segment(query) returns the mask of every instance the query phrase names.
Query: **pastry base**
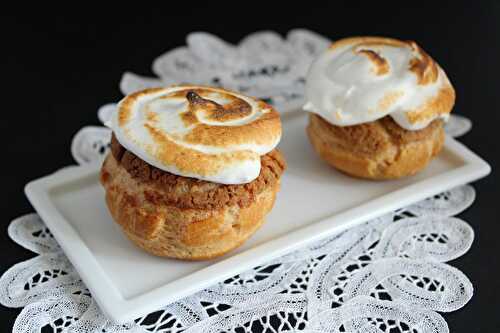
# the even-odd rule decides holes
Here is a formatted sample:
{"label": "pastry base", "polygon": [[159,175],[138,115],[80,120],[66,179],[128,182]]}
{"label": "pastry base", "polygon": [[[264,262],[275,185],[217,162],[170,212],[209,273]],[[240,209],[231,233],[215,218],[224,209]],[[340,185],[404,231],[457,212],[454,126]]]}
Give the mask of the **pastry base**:
{"label": "pastry base", "polygon": [[239,246],[255,232],[262,224],[265,216],[273,207],[276,195],[279,189],[279,180],[271,183],[261,192],[256,195],[253,201],[245,206],[234,204],[219,208],[184,208],[173,205],[153,202],[147,199],[147,193],[153,189],[152,185],[131,176],[110,154],[106,159],[101,170],[101,182],[106,190],[106,202],[113,218],[122,228],[126,236],[135,244],[146,251],[158,256],[189,260],[202,260],[214,258],[224,254]]}
{"label": "pastry base", "polygon": [[330,124],[318,115],[310,114],[307,132],[310,141],[315,150],[322,159],[339,170],[349,175],[362,178],[378,180],[389,179],[395,179],[416,174],[427,166],[430,161],[441,151],[444,143],[444,130],[441,121],[435,121],[421,131],[408,131],[401,128],[388,117],[370,123],[345,127],[341,127]]}

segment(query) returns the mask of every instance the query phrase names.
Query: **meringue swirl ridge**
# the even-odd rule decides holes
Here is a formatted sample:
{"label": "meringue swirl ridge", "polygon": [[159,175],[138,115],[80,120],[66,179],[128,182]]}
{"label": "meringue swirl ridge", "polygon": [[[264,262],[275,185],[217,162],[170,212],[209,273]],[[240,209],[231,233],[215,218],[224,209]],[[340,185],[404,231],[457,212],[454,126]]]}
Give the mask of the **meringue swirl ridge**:
{"label": "meringue swirl ridge", "polygon": [[260,156],[268,153],[276,147],[281,137],[281,123],[277,111],[265,103],[243,95],[223,89],[200,86],[171,86],[173,87],[147,89],[127,96],[119,103],[119,107],[110,124],[118,141],[128,150],[149,164],[177,175],[225,184],[238,184],[247,183],[257,178],[260,172]]}
{"label": "meringue swirl ridge", "polygon": [[402,127],[409,130],[420,130],[438,118],[447,119],[455,100],[455,92],[445,72],[429,55],[414,42],[378,37],[353,37],[336,41],[312,63],[306,78],[306,103],[303,109],[317,114],[335,126],[349,126],[374,121],[389,115]]}

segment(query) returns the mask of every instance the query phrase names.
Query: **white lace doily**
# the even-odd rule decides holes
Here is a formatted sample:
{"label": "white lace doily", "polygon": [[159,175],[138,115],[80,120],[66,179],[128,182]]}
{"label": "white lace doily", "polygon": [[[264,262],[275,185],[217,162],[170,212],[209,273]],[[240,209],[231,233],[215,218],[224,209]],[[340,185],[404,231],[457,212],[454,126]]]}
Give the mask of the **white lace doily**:
{"label": "white lace doily", "polygon": [[[467,184],[381,217],[240,274],[125,325],[117,325],[109,321],[100,311],[86,287],[38,215],[30,214],[12,221],[8,229],[9,236],[17,243],[37,254],[34,258],[14,265],[0,277],[0,302],[7,307],[24,307],[14,323],[13,332],[108,332],[372,332],[448,332],[447,323],[439,313],[454,311],[465,305],[473,295],[472,285],[463,273],[445,263],[466,253],[473,242],[473,230],[465,221],[452,217],[471,205],[475,197],[474,189]],[[284,39],[273,33],[260,33],[246,37],[237,48],[203,32],[188,36],[188,47],[175,49],[156,60],[153,67],[160,79],[143,79],[128,73],[122,78],[121,89],[127,92],[148,84],[168,83],[167,77],[176,82],[182,82],[189,73],[198,78],[200,83],[215,83],[268,99],[275,104],[302,101],[303,74],[312,56],[328,43],[325,39],[305,30],[295,30]],[[83,164],[102,159],[109,149],[110,132],[106,127],[85,127],[74,136],[71,150],[76,162]],[[470,121],[464,118],[452,118],[446,129],[451,135],[462,135],[470,129]],[[107,105],[99,109],[99,119],[104,122],[115,106]],[[217,73],[218,82],[207,82],[206,78]],[[266,67],[274,76],[260,77]]]}

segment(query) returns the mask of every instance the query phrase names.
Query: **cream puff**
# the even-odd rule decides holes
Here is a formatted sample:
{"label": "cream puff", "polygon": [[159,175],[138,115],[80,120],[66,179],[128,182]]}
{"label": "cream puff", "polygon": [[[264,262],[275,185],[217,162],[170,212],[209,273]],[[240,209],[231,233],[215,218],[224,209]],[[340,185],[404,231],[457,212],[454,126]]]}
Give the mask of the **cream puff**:
{"label": "cream puff", "polygon": [[311,113],[307,132],[312,145],[321,158],[344,173],[359,177],[373,179],[392,179],[412,175],[423,169],[442,148],[444,140],[443,124],[447,120],[455,102],[455,92],[443,69],[423,50],[415,42],[377,37],[354,37],[336,41],[312,63],[306,78],[306,103],[303,109]]}
{"label": "cream puff", "polygon": [[280,186],[280,179],[286,165],[283,157],[276,147],[281,137],[281,124],[278,112],[264,102],[233,92],[217,88],[198,86],[171,86],[173,87],[148,89],[131,94],[122,100],[109,125],[113,131],[111,151],[105,160],[101,170],[101,182],[106,191],[106,203],[113,218],[121,227],[128,238],[143,249],[155,255],[190,260],[210,259],[224,254],[240,245],[260,227],[267,213],[271,210]]}

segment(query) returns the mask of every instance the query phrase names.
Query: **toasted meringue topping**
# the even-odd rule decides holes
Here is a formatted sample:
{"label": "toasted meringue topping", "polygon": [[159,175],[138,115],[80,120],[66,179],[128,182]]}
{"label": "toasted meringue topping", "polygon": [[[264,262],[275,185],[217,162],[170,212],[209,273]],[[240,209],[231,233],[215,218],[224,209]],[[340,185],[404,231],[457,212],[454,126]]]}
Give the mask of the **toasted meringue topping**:
{"label": "toasted meringue topping", "polygon": [[437,118],[447,119],[455,101],[455,93],[445,73],[434,60],[413,41],[402,41],[388,38],[370,37],[355,37],[337,41],[311,65],[306,80],[306,93],[307,101],[304,110],[316,113],[334,125],[343,126],[355,125],[376,120],[389,115],[402,127],[409,130],[420,130]]}
{"label": "toasted meringue topping", "polygon": [[281,137],[281,125],[278,113],[270,106],[261,101],[222,89],[198,86],[174,86],[165,88],[155,88],[137,92],[125,97],[119,104],[118,110],[113,116],[110,124],[118,141],[127,149],[151,165],[174,174],[225,184],[239,184],[249,182],[257,178],[260,172],[260,156],[266,154],[275,148]]}

